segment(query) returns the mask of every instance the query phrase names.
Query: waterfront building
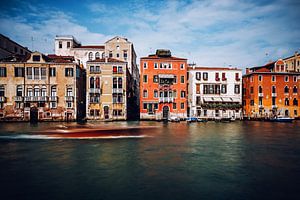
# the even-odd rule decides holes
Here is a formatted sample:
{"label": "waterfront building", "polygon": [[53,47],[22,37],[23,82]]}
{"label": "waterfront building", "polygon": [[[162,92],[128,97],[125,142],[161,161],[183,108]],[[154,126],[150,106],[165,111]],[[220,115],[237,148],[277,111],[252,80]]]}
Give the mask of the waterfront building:
{"label": "waterfront building", "polygon": [[34,52],[23,56],[12,56],[0,60],[0,120],[26,121],[30,120],[37,121],[60,121],[75,120],[83,116],[85,101],[82,95],[84,92],[84,71],[74,62],[74,58],[69,56],[66,57],[53,55],[46,56],[38,52]]}
{"label": "waterfront building", "polygon": [[186,118],[187,114],[187,59],[174,57],[171,54],[170,50],[157,50],[155,54],[140,58],[140,69],[141,73],[140,88],[140,119],[158,120],[167,119],[171,117],[177,117],[182,119]]}
{"label": "waterfront building", "polygon": [[0,35],[0,59],[10,56],[15,55],[26,55],[30,53],[32,52],[26,47],[24,47],[16,42],[5,36],[1,34]]}
{"label": "waterfront building", "polygon": [[246,73],[243,77],[243,113],[245,117],[250,118],[271,118],[281,116],[288,116],[294,118],[299,118],[299,114],[300,110],[299,103],[300,94],[299,90],[300,86],[300,73],[285,67],[288,67],[282,59],[280,59],[274,62],[271,62],[263,66],[254,67],[249,69],[246,69]]}
{"label": "waterfront building", "polygon": [[87,94],[86,92],[87,105],[86,109],[87,113],[86,115],[88,120],[124,120],[128,119],[129,113],[134,111],[133,105],[129,95],[133,88],[130,88],[132,80],[132,77],[127,67],[127,63],[113,58],[103,58],[87,62]]}
{"label": "waterfront building", "polygon": [[128,119],[139,119],[139,78],[140,80],[139,70],[136,61],[136,55],[133,43],[126,38],[117,36],[107,41],[103,44],[97,45],[82,45],[72,36],[61,36],[56,36],[55,41],[55,54],[65,56],[74,56],[75,60],[84,68],[88,70],[87,63],[91,61],[104,59],[109,58],[115,59],[126,63],[126,71],[124,67],[124,72],[128,71],[132,78],[130,82],[128,82],[130,91],[126,91],[131,98],[127,99],[130,101],[129,105],[136,105],[132,107],[133,112],[128,113]]}
{"label": "waterfront building", "polygon": [[226,118],[237,119],[235,118],[242,119],[242,79],[242,70],[235,68],[209,67],[198,67],[193,64],[188,67],[189,81],[188,89],[189,111],[189,116],[194,117],[210,119],[219,119]]}

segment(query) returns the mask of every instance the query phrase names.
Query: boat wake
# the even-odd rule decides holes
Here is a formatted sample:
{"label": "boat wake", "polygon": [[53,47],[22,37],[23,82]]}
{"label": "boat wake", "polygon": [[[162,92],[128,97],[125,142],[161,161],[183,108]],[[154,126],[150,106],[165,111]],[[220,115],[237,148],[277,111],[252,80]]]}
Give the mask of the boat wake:
{"label": "boat wake", "polygon": [[0,141],[1,139],[12,140],[51,140],[60,140],[64,139],[73,140],[79,140],[86,139],[84,140],[99,139],[134,139],[150,137],[151,136],[143,135],[132,135],[121,136],[123,135],[117,136],[97,136],[79,137],[81,136],[75,137],[60,136],[42,135],[30,135],[23,134],[19,135],[13,135],[7,136],[9,135],[4,136],[0,136]]}

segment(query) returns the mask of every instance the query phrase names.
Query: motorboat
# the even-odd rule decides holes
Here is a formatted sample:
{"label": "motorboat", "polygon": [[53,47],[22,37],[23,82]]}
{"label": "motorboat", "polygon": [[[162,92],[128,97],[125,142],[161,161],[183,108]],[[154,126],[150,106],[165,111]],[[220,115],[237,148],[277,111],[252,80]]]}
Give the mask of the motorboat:
{"label": "motorboat", "polygon": [[272,122],[291,122],[295,119],[288,117],[276,117],[269,120]]}

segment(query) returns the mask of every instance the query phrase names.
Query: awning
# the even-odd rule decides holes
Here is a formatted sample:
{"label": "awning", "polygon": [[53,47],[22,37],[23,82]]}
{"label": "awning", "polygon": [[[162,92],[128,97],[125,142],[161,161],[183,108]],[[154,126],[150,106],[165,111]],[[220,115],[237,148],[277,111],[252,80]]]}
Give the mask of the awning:
{"label": "awning", "polygon": [[232,98],[226,97],[222,97],[223,102],[232,102]]}
{"label": "awning", "polygon": [[222,102],[222,99],[219,97],[203,97],[203,101],[206,102]]}
{"label": "awning", "polygon": [[232,102],[236,102],[240,103],[241,101],[241,99],[239,98],[231,98],[232,100]]}
{"label": "awning", "polygon": [[174,75],[170,74],[159,74],[159,76],[158,74],[159,78],[166,78],[173,79],[174,77]]}

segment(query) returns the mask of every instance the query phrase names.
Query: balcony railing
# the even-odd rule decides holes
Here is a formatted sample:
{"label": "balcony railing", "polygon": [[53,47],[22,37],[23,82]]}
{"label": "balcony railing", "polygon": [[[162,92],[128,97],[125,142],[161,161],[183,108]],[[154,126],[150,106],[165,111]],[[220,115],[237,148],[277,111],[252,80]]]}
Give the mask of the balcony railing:
{"label": "balcony railing", "polygon": [[48,99],[48,97],[46,96],[39,96],[38,99],[38,101],[47,101]]}
{"label": "balcony railing", "polygon": [[263,93],[258,93],[259,98],[260,97],[263,97]]}
{"label": "balcony railing", "polygon": [[159,97],[159,102],[162,103],[169,102],[167,103],[172,102],[174,101],[174,98],[172,97]]}
{"label": "balcony railing", "polygon": [[112,93],[123,93],[123,89],[121,88],[113,88],[112,91]]}
{"label": "balcony railing", "polygon": [[25,96],[24,99],[24,101],[29,102],[33,102],[44,101],[48,101],[48,97],[46,96]]}
{"label": "balcony railing", "polygon": [[263,105],[259,105],[257,106],[261,109],[265,107]]}
{"label": "balcony railing", "polygon": [[101,89],[99,88],[90,88],[90,93],[99,93],[100,94],[101,93]]}
{"label": "balcony railing", "polygon": [[1,96],[0,95],[0,100],[1,104],[3,102],[5,102],[6,98],[7,97]]}
{"label": "balcony railing", "polygon": [[70,101],[74,101],[74,96],[65,96],[65,101],[70,102]]}
{"label": "balcony railing", "polygon": [[124,99],[118,101],[117,100],[113,100],[113,104],[123,104],[124,103]]}
{"label": "balcony railing", "polygon": [[100,97],[90,97],[90,102],[88,103],[95,104],[100,103]]}
{"label": "balcony railing", "polygon": [[23,97],[21,96],[15,96],[14,99],[15,102],[18,102],[23,101]]}
{"label": "balcony railing", "polygon": [[100,74],[102,72],[99,70],[92,70],[91,69],[90,74]]}
{"label": "balcony railing", "polygon": [[58,97],[56,96],[50,96],[49,99],[49,101],[54,102],[58,100]]}
{"label": "balcony railing", "polygon": [[277,93],[272,93],[272,97],[277,97]]}

